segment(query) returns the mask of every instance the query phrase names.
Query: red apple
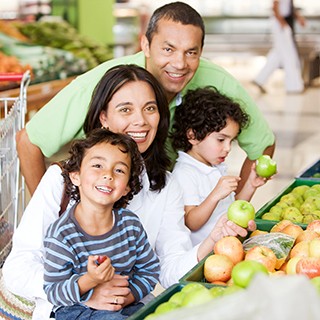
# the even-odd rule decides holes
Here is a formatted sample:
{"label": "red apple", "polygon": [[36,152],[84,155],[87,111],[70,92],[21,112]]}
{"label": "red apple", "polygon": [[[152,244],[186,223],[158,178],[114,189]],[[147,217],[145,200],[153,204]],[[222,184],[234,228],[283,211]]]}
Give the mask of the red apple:
{"label": "red apple", "polygon": [[311,279],[315,277],[320,276],[320,258],[310,257],[303,257],[297,262],[296,269],[297,274],[303,274],[310,278]]}
{"label": "red apple", "polygon": [[309,230],[311,230],[317,232],[320,236],[320,220],[314,220],[308,224],[306,229]]}
{"label": "red apple", "polygon": [[314,238],[316,239],[312,239],[309,243],[309,256],[312,257],[320,258],[320,238]]}
{"label": "red apple", "polygon": [[98,256],[97,260],[96,261],[99,265],[103,263],[107,258],[107,256],[100,256],[102,255]]}
{"label": "red apple", "polygon": [[265,266],[269,272],[274,272],[275,270],[276,265],[277,261],[277,258],[273,251],[269,248],[265,246],[259,245],[254,247],[253,247],[249,250],[247,252],[245,256],[245,260],[251,260],[259,262]]}
{"label": "red apple", "polygon": [[230,220],[236,224],[244,228],[248,228],[248,223],[250,220],[254,220],[255,216],[255,210],[253,206],[250,202],[243,200],[235,200],[229,207],[227,213],[229,221]]}
{"label": "red apple", "polygon": [[287,234],[291,236],[295,239],[303,232],[302,226],[301,228],[299,225],[293,224],[291,224],[286,226],[281,230],[281,233]]}
{"label": "red apple", "polygon": [[235,264],[243,260],[244,256],[244,250],[241,242],[237,237],[233,236],[226,236],[217,241],[214,246],[214,253],[216,254],[220,254],[228,256],[234,264]]}
{"label": "red apple", "polygon": [[297,257],[295,256],[302,257],[308,257],[309,255],[309,245],[310,241],[302,241],[294,245],[290,252],[289,257],[290,258]]}
{"label": "red apple", "polygon": [[213,254],[207,258],[204,264],[204,276],[207,281],[211,283],[215,281],[221,281],[225,282],[229,280],[231,276],[232,269],[234,265],[232,261],[228,256],[217,254]]}
{"label": "red apple", "polygon": [[288,220],[282,220],[276,224],[271,228],[270,232],[281,232],[286,226],[291,225],[294,223]]}
{"label": "red apple", "polygon": [[256,229],[257,230],[255,230],[251,233],[249,237],[251,238],[252,237],[265,234],[269,233],[266,231],[264,231]]}
{"label": "red apple", "polygon": [[299,260],[303,258],[302,257],[296,256],[294,257],[289,259],[286,264],[286,270],[285,270],[288,275],[292,275],[297,273],[296,268],[296,266]]}
{"label": "red apple", "polygon": [[319,234],[316,232],[312,230],[306,230],[308,229],[304,230],[303,231],[303,232],[299,234],[297,238],[295,243],[298,243],[302,241],[310,241],[316,238],[319,238]]}

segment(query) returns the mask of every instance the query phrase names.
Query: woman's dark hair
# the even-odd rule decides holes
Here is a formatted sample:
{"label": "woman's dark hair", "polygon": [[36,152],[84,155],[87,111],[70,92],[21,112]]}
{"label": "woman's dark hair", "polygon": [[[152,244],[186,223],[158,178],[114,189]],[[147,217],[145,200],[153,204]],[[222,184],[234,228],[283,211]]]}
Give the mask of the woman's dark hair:
{"label": "woman's dark hair", "polygon": [[114,204],[114,208],[120,208],[125,207],[135,194],[136,194],[142,189],[140,178],[143,168],[143,160],[136,144],[130,137],[124,134],[114,133],[106,129],[95,129],[89,133],[85,139],[75,140],[72,144],[69,151],[70,156],[62,165],[63,169],[62,173],[66,186],[66,193],[68,196],[76,201],[80,201],[80,197],[79,188],[73,184],[69,176],[70,172],[79,172],[80,170],[83,159],[89,149],[96,145],[106,143],[116,146],[124,153],[129,153],[131,160],[131,165],[130,176],[128,184],[130,190],[127,195],[123,196]]}
{"label": "woman's dark hair", "polygon": [[169,20],[180,23],[184,25],[192,25],[200,28],[202,32],[202,37],[201,46],[203,47],[204,44],[205,28],[203,19],[197,11],[187,4],[182,2],[172,2],[156,9],[152,15],[148,24],[146,32],[146,37],[150,44],[154,35],[158,30],[159,21],[162,19]]}
{"label": "woman's dark hair", "polygon": [[188,140],[188,131],[192,130],[196,140],[202,141],[205,137],[213,132],[220,132],[226,125],[227,119],[231,119],[240,125],[240,131],[249,123],[249,115],[243,111],[238,103],[234,102],[228,97],[222,94],[214,87],[206,87],[193,90],[189,90],[183,98],[183,103],[176,108],[175,119],[173,125],[173,131],[170,136],[172,140],[172,144],[175,150],[182,150],[185,152],[189,151],[192,147],[191,143]]}
{"label": "woman's dark hair", "polygon": [[142,154],[145,164],[150,183],[150,190],[159,191],[166,185],[166,171],[170,165],[170,161],[166,151],[165,145],[168,134],[170,116],[167,99],[162,88],[153,75],[143,68],[138,66],[137,65],[118,65],[108,70],[101,79],[94,90],[87,115],[84,124],[84,132],[87,134],[94,129],[101,127],[100,118],[100,112],[108,110],[108,105],[114,94],[126,84],[131,82],[140,81],[148,83],[154,91],[160,116],[158,128],[155,138],[150,147]]}

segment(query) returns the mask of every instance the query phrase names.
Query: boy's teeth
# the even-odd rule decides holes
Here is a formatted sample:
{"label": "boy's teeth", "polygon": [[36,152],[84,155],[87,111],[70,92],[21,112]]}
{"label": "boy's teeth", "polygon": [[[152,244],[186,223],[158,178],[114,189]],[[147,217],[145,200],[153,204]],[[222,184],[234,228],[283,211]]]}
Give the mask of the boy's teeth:
{"label": "boy's teeth", "polygon": [[110,193],[112,190],[110,188],[99,186],[96,187],[96,188],[101,191]]}

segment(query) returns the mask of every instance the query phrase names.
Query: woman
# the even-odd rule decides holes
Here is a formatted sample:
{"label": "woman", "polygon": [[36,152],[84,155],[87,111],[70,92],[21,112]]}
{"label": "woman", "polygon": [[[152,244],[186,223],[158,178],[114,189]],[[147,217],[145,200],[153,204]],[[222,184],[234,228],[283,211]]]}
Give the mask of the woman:
{"label": "woman", "polygon": [[[133,65],[124,65],[111,68],[101,80],[95,89],[84,125],[85,133],[102,126],[112,131],[130,135],[136,142],[145,163],[145,171],[141,177],[143,188],[129,204],[128,208],[139,216],[148,236],[149,241],[159,258],[161,266],[160,282],[165,288],[175,283],[200,260],[212,251],[214,243],[225,235],[246,235],[247,231],[235,225],[224,216],[219,222],[208,238],[196,247],[192,247],[189,231],[184,224],[184,214],[182,196],[177,184],[166,170],[170,162],[165,152],[165,141],[167,137],[169,118],[168,104],[160,86],[153,76],[144,69]],[[47,170],[31,200],[14,235],[13,248],[3,268],[4,279],[8,289],[14,293],[35,301],[37,306],[34,313],[34,319],[47,319],[52,307],[47,301],[43,288],[43,241],[48,225],[58,218],[64,192],[63,180],[60,167],[54,164]],[[86,304],[94,309],[119,310],[129,293],[127,277],[116,275],[112,281],[96,287],[91,297]],[[253,221],[251,227],[255,226]],[[117,304],[112,303],[116,300]]]}

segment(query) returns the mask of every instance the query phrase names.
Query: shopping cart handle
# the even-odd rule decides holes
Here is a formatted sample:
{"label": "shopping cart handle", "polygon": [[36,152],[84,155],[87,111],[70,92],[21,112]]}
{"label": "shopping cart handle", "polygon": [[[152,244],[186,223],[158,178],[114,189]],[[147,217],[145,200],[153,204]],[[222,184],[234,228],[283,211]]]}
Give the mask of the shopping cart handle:
{"label": "shopping cart handle", "polygon": [[0,81],[21,81],[23,77],[24,74],[22,73],[0,73]]}

